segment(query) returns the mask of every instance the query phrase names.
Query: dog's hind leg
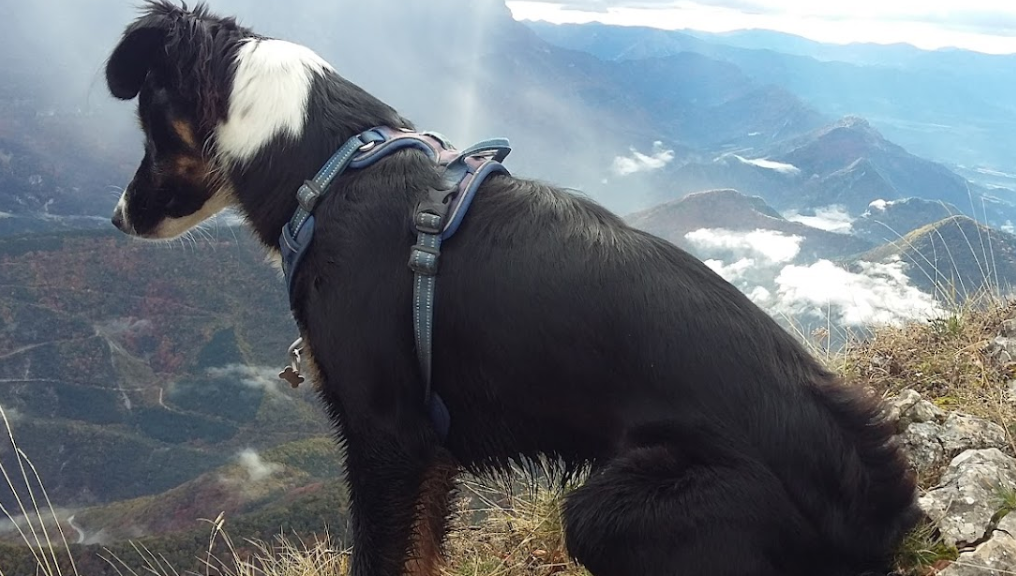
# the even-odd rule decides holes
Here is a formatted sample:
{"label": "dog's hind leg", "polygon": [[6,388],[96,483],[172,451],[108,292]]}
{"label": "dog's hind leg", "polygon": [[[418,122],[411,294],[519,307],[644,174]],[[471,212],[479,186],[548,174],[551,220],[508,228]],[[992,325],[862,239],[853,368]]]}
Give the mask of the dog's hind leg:
{"label": "dog's hind leg", "polygon": [[683,455],[679,449],[660,446],[635,448],[599,466],[582,486],[567,496],[563,509],[567,546],[570,554],[596,576],[787,576],[801,573],[786,565],[775,566],[771,551],[781,546],[807,546],[805,539],[786,538],[788,526],[795,526],[795,512],[780,488],[747,466],[737,463],[711,463]]}
{"label": "dog's hind leg", "polygon": [[417,499],[416,516],[410,555],[406,565],[405,573],[414,576],[437,576],[444,559],[443,546],[450,510],[451,497],[455,487],[455,478],[459,470],[455,461],[445,453],[441,453],[435,461],[426,471]]}

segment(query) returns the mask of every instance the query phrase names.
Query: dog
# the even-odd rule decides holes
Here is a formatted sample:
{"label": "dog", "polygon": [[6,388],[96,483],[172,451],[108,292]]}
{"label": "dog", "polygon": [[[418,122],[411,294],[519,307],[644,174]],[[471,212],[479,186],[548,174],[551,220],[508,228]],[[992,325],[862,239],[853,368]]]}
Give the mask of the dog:
{"label": "dog", "polygon": [[[668,242],[636,229],[592,200],[546,183],[499,172],[485,179],[455,236],[443,247],[433,322],[433,390],[448,411],[448,435],[441,436],[422,397],[427,384],[418,360],[412,320],[413,276],[406,259],[416,239],[413,212],[430,191],[443,187],[441,168],[420,150],[406,149],[335,178],[315,208],[315,235],[291,281],[292,312],[305,346],[303,361],[342,446],[350,502],[353,576],[438,573],[457,474],[491,474],[545,458],[565,473],[583,469],[582,484],[568,493],[562,507],[567,553],[596,576],[766,576],[886,574],[902,537],[922,518],[915,500],[915,479],[878,398],[841,382],[758,306],[696,258]],[[126,234],[153,240],[174,238],[227,207],[237,208],[268,253],[280,259],[280,232],[298,208],[296,192],[350,137],[376,126],[415,131],[413,124],[384,102],[341,76],[331,64],[304,46],[258,33],[200,4],[193,8],[152,0],[126,28],[105,64],[107,86],[115,99],[135,100],[145,139],[144,156],[113,212],[112,223]]]}

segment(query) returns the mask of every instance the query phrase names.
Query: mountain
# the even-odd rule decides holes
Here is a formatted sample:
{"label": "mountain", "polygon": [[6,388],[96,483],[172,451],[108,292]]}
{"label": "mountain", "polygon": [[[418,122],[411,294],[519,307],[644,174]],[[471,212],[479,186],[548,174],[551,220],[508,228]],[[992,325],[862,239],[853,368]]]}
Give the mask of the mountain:
{"label": "mountain", "polygon": [[[288,388],[275,376],[296,333],[277,273],[264,262],[263,252],[245,232],[220,230],[224,238],[203,239],[190,245],[140,242],[108,230],[0,238],[0,369],[0,405],[12,413],[19,444],[37,466],[55,503],[63,507],[99,504],[162,492],[219,466],[247,448],[260,450],[312,435],[327,434],[329,428],[311,390]],[[11,465],[12,452],[0,450],[0,462]],[[0,504],[10,505],[11,495],[0,492]]]}
{"label": "mountain", "polygon": [[730,188],[761,197],[779,211],[808,211],[832,206],[841,207],[855,218],[864,214],[872,202],[917,198],[932,202],[942,202],[960,209],[964,214],[1000,227],[1012,222],[1016,216],[1016,195],[1009,190],[984,188],[971,183],[942,165],[920,158],[888,140],[865,119],[848,117],[806,134],[759,148],[754,154],[731,152],[712,157],[687,157],[645,177],[653,180],[656,193],[652,198],[659,202],[706,189]]}
{"label": "mountain", "polygon": [[962,213],[957,207],[944,202],[923,200],[919,198],[905,198],[907,199],[888,201],[880,200],[873,202],[862,215],[851,223],[851,233],[876,244],[881,244],[898,241],[912,231]]}
{"label": "mountain", "polygon": [[844,47],[818,43],[773,32],[755,31],[722,35],[659,30],[651,28],[610,26],[596,23],[555,25],[543,22],[527,22],[528,26],[546,40],[558,46],[586,51],[608,61],[648,58],[692,52],[735,64],[753,79],[787,89],[815,109],[834,116],[856,115],[866,117],[891,139],[917,154],[946,164],[1004,170],[1016,161],[1016,109],[1008,96],[1016,89],[1016,56],[998,56],[959,50],[922,51],[906,46],[853,45]]}
{"label": "mountain", "polygon": [[823,258],[844,258],[870,250],[874,245],[851,235],[831,232],[786,219],[757,196],[751,197],[731,189],[722,189],[690,194],[681,199],[662,204],[651,209],[628,215],[625,219],[630,225],[668,240],[694,253],[697,247],[686,238],[689,233],[704,229],[716,229],[728,232],[750,232],[761,230],[777,232],[790,237],[800,237],[800,257],[807,262]]}
{"label": "mountain", "polygon": [[861,256],[859,260],[874,262],[903,261],[909,265],[911,282],[923,290],[947,301],[960,301],[983,290],[1008,291],[1016,282],[1016,235],[987,227],[965,216],[956,215],[920,228],[892,242],[879,247]]}

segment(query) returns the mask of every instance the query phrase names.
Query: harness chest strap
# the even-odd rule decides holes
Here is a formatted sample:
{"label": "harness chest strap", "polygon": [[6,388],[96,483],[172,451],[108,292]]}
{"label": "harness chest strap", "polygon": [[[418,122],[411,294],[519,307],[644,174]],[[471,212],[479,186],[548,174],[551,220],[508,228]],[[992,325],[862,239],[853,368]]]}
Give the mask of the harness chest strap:
{"label": "harness chest strap", "polygon": [[[478,188],[490,174],[510,172],[501,163],[512,150],[506,139],[493,139],[478,143],[462,151],[456,151],[441,135],[430,132],[420,133],[379,126],[361,133],[348,140],[321,169],[313,179],[304,183],[297,192],[299,207],[280,235],[280,248],[291,306],[294,310],[292,283],[295,271],[312,240],[314,227],[313,210],[333,179],[348,168],[364,168],[395,151],[411,147],[423,151],[436,163],[444,168],[445,189],[428,191],[428,197],[418,204],[413,221],[418,235],[416,244],[411,247],[408,265],[414,274],[413,317],[417,355],[425,385],[425,401],[432,421],[441,439],[446,439],[451,417],[440,397],[431,390],[433,331],[436,285],[441,243],[456,232]],[[290,349],[291,363],[279,376],[295,386],[303,379],[299,377],[299,338]]]}

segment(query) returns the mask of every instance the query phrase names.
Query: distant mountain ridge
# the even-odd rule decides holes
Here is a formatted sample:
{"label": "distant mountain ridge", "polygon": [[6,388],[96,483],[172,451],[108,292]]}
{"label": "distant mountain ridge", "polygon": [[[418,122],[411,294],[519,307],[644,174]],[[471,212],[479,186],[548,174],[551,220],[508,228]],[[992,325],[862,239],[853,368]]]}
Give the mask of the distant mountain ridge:
{"label": "distant mountain ridge", "polygon": [[759,197],[750,197],[730,188],[689,194],[681,199],[662,204],[648,210],[628,215],[625,219],[630,225],[666,239],[686,249],[694,251],[693,245],[686,238],[687,234],[699,229],[716,229],[735,232],[749,232],[760,229],[779,232],[789,236],[802,237],[801,252],[808,261],[820,258],[843,258],[862,253],[873,248],[872,244],[854,236],[826,231],[787,219],[770,207]]}
{"label": "distant mountain ridge", "polygon": [[875,123],[889,138],[917,154],[948,164],[1004,169],[1016,162],[1016,110],[1007,95],[1016,90],[1016,55],[999,56],[959,50],[922,51],[910,46],[851,45],[845,46],[822,44],[776,32],[758,31],[724,34],[689,33],[642,27],[611,26],[597,23],[558,25],[527,20],[526,25],[553,44],[590,53],[608,61],[649,58],[691,52],[736,64],[751,77],[784,87],[814,108],[833,116],[860,115]]}

